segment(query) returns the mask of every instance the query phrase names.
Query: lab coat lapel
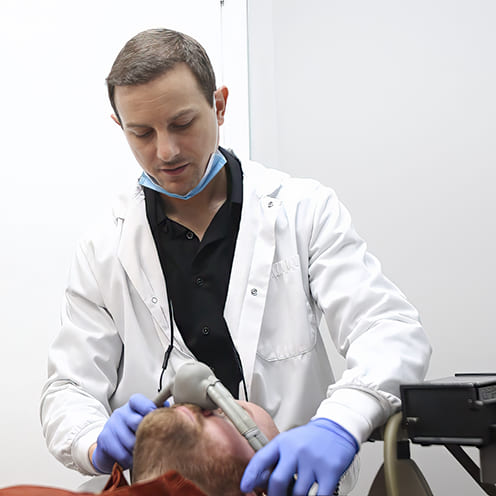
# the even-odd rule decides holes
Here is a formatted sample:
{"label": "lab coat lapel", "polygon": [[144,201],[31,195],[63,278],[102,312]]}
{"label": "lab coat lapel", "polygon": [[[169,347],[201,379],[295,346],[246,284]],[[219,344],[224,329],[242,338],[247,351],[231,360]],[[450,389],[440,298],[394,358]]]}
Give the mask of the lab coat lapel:
{"label": "lab coat lapel", "polygon": [[243,365],[243,369],[248,391],[250,391],[258,343],[265,306],[267,292],[273,261],[275,246],[275,225],[280,205],[280,201],[268,195],[276,190],[280,183],[273,183],[265,176],[259,178],[262,185],[257,187],[257,173],[249,163],[242,167],[245,173],[243,181],[243,205],[239,232],[234,257],[224,315]]}
{"label": "lab coat lapel", "polygon": [[126,211],[123,216],[121,211],[116,214],[123,224],[121,238],[118,250],[118,257],[131,282],[151,313],[155,320],[164,331],[169,328],[168,307],[168,298],[158,255],[153,238],[146,216],[143,192],[137,195],[132,204]]}

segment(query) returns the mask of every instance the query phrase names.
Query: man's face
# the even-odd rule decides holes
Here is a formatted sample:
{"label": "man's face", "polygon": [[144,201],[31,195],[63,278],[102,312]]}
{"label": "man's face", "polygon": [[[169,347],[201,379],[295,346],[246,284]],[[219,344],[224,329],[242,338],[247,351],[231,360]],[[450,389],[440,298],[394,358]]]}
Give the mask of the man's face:
{"label": "man's face", "polygon": [[118,86],[115,90],[115,101],[120,117],[120,123],[114,115],[113,119],[121,125],[133,153],[140,166],[166,190],[176,194],[186,194],[198,184],[203,175],[210,156],[218,147],[218,126],[223,123],[227,92],[225,87],[217,90],[212,97],[216,104],[207,101],[190,69],[182,62],[161,76],[145,84],[133,86]]}
{"label": "man's face", "polygon": [[[186,478],[192,481],[207,494],[241,495],[239,484],[245,468],[254,453],[252,448],[220,410],[208,411],[192,404],[176,404],[169,408],[159,408],[146,415],[137,431],[133,465],[133,482],[153,479],[170,470],[176,470]],[[238,401],[270,441],[279,433],[271,418],[263,409],[252,403]]]}

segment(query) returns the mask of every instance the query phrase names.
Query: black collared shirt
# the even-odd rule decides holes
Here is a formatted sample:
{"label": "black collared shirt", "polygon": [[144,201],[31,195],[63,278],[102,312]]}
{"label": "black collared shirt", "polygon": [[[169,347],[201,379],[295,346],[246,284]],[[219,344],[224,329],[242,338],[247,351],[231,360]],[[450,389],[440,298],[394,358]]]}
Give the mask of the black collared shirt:
{"label": "black collared shirt", "polygon": [[166,281],[169,298],[172,303],[174,320],[186,344],[198,360],[210,366],[215,374],[232,394],[237,397],[242,374],[240,362],[223,315],[242,208],[242,176],[241,165],[237,158],[225,151],[221,150],[227,161],[226,167],[228,188],[226,201],[217,212],[207,229],[201,241],[193,232],[180,224],[166,217],[160,193],[144,187],[147,217],[152,231]]}

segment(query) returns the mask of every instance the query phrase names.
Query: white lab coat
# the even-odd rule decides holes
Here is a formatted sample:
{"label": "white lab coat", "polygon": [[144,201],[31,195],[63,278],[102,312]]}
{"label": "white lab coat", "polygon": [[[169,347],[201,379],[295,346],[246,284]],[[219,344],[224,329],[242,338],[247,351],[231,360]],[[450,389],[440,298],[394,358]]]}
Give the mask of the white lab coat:
{"label": "white lab coat", "polygon": [[[312,180],[295,179],[252,162],[243,162],[243,201],[242,214],[225,308],[225,318],[241,358],[250,400],[264,406],[281,430],[308,422],[313,415],[326,416],[341,424],[361,443],[399,407],[399,383],[423,380],[431,350],[418,319],[417,312],[394,285],[382,275],[378,261],[366,251],[366,245],[355,233],[348,213],[331,190]],[[42,392],[41,419],[50,451],[67,466],[89,474],[95,474],[87,455],[111,412],[128,401],[131,394],[139,392],[151,398],[155,397],[164,352],[170,341],[168,301],[160,264],[146,216],[143,190],[138,186],[134,194],[121,197],[113,210],[78,247],[65,296],[61,330],[49,353],[49,379]],[[336,383],[318,327],[323,312],[335,347],[346,357],[347,371]],[[194,358],[175,328],[174,348],[164,381],[169,380],[183,361]]]}

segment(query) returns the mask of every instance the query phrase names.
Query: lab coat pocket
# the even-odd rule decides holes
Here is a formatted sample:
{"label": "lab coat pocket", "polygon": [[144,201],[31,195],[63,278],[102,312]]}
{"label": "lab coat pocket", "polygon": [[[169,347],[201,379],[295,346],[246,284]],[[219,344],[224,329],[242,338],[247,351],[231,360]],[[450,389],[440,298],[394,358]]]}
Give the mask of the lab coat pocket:
{"label": "lab coat pocket", "polygon": [[309,352],[316,346],[316,331],[310,323],[313,321],[310,308],[304,288],[304,280],[300,267],[300,260],[298,254],[279,261],[273,264],[267,292],[267,297],[261,331],[257,351],[257,355],[265,361],[272,361],[285,360],[298,357]]}

